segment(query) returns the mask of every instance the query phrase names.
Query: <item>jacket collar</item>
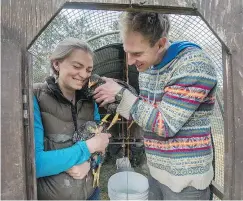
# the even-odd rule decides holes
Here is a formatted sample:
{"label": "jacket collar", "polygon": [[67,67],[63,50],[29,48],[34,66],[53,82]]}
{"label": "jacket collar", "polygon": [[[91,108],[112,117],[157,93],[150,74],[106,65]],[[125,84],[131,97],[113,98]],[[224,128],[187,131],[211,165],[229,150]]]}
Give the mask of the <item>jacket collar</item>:
{"label": "jacket collar", "polygon": [[[70,101],[66,98],[64,96],[61,90],[57,81],[53,76],[50,76],[46,78],[46,82],[49,89],[53,96],[55,96],[59,101],[59,102],[67,104],[67,103],[72,104],[71,101]],[[84,94],[82,90],[81,88],[81,90],[77,90],[75,95],[76,97],[76,102],[78,102],[80,100],[88,100],[86,96]]]}

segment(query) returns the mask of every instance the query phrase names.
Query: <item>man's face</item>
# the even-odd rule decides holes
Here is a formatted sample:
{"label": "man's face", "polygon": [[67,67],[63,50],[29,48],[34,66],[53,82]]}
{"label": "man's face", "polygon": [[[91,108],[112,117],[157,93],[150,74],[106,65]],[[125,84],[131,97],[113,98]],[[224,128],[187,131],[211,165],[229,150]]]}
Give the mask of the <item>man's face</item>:
{"label": "man's face", "polygon": [[146,71],[149,67],[158,63],[159,63],[162,58],[160,58],[162,48],[161,47],[161,41],[156,42],[154,46],[152,47],[147,39],[143,37],[140,33],[136,32],[129,32],[123,35],[123,43],[124,51],[127,53],[128,57],[128,65],[135,65],[138,71],[142,72]]}

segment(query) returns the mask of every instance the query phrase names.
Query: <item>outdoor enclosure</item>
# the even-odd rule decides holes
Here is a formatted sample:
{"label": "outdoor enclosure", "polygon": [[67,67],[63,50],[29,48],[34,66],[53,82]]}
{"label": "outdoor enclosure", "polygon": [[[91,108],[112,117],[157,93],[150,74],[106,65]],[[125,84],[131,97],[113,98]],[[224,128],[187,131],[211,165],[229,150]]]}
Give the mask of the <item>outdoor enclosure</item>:
{"label": "outdoor enclosure", "polygon": [[[95,65],[94,72],[103,75],[127,80],[137,89],[137,71],[133,68],[126,68],[125,55],[123,51],[117,27],[117,20],[121,11],[127,9],[151,10],[170,14],[172,25],[169,40],[189,40],[202,46],[211,57],[216,67],[219,82],[215,110],[212,119],[212,126],[215,148],[215,179],[213,184],[214,188],[215,198],[224,199],[243,199],[243,185],[241,173],[243,154],[242,139],[240,131],[243,127],[242,103],[243,99],[243,66],[241,61],[242,55],[243,29],[242,25],[243,15],[243,2],[239,0],[232,3],[228,0],[216,1],[202,0],[166,1],[91,1],[67,1],[42,1],[38,0],[26,1],[2,1],[2,118],[2,165],[2,199],[36,199],[36,187],[34,161],[33,132],[33,123],[31,89],[33,82],[42,82],[45,77],[50,74],[48,55],[59,41],[70,36],[82,38],[89,41],[95,51]],[[136,139],[140,136],[132,136]]]}
{"label": "outdoor enclosure", "polygon": [[[126,67],[126,58],[119,34],[118,25],[118,19],[121,11],[82,9],[82,7],[64,6],[65,7],[61,10],[33,43],[29,49],[33,59],[33,82],[43,82],[46,77],[52,73],[50,67],[49,56],[56,44],[65,38],[70,37],[75,37],[84,39],[90,43],[95,53],[94,62],[94,73],[104,76],[128,81],[131,85],[139,91],[138,86],[138,73],[135,66]],[[200,16],[176,14],[170,14],[171,28],[169,38],[172,41],[179,41],[186,40],[194,42],[200,45],[211,57],[215,65],[218,78],[218,86],[215,110],[211,120],[212,124],[213,137],[215,146],[215,183],[222,192],[224,187],[224,144],[223,111],[223,69],[222,52],[224,47]],[[110,148],[116,155],[119,152],[120,157],[127,155],[128,144],[141,141],[141,136],[139,128],[133,126],[129,134],[129,140],[127,140],[128,134],[126,131],[127,122],[124,120],[111,129],[112,136]],[[131,161],[135,156],[130,155]],[[129,152],[133,151],[131,146]],[[101,111],[101,113],[105,114],[105,111]],[[115,170],[115,161],[113,167]],[[126,147],[124,150],[121,146]],[[115,147],[111,145],[115,143]],[[120,147],[117,146],[120,142]]]}

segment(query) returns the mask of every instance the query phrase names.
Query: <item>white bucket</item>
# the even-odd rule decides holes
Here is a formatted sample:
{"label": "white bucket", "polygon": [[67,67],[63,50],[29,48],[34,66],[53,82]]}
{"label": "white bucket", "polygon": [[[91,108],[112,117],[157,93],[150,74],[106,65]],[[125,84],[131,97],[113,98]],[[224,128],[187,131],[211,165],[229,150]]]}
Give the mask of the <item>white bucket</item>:
{"label": "white bucket", "polygon": [[138,173],[129,171],[122,171],[124,172],[119,172],[110,177],[110,178],[108,182],[108,195],[111,201],[112,200],[148,200],[148,194],[149,188],[148,179],[144,176]]}

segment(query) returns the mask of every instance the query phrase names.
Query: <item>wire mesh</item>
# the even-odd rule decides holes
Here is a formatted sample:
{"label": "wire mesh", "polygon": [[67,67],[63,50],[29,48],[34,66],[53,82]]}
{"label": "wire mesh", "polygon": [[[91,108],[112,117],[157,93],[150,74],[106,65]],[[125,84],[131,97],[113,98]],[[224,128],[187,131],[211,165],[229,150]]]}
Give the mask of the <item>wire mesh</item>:
{"label": "wire mesh", "polygon": [[[118,30],[118,19],[121,12],[116,11],[104,10],[63,9],[48,26],[29,49],[33,56],[33,74],[34,82],[43,82],[46,76],[50,74],[49,54],[52,52],[58,42],[68,37],[74,37],[88,40],[94,36],[98,36],[103,33],[108,33]],[[194,42],[200,45],[207,53],[211,57],[216,69],[218,78],[218,85],[217,100],[212,121],[212,128],[215,145],[216,162],[215,181],[222,187],[224,187],[224,127],[222,110],[223,106],[223,75],[222,52],[222,45],[202,19],[199,16],[179,15],[170,14],[171,26],[169,39],[173,41],[183,40]],[[121,42],[119,34],[120,33],[114,32],[114,34],[101,35],[101,37],[97,37],[89,42],[93,49],[96,50],[107,45]]]}
{"label": "wire mesh", "polygon": [[[49,53],[55,48],[56,44],[65,38],[70,37],[77,37],[86,40],[102,33],[118,30],[118,19],[121,12],[116,11],[94,10],[70,9],[63,9],[49,25],[38,38],[29,50],[36,58],[41,61],[37,62],[36,67],[39,63],[43,63],[42,68],[49,68],[48,61]],[[170,15],[171,25],[171,29],[169,38],[173,41],[186,40],[194,42],[200,45],[211,57],[216,67],[219,80],[218,86],[222,88],[223,83],[222,80],[223,75],[222,62],[222,47],[220,42],[214,35],[205,23],[199,16],[179,15]],[[116,32],[115,34],[103,36],[91,41],[90,44],[93,48],[95,50],[103,46],[121,41],[119,34]],[[38,81],[38,75],[34,76],[34,80]],[[50,73],[47,69],[45,72]]]}
{"label": "wire mesh", "polygon": [[221,112],[219,103],[217,102],[216,102],[212,117],[211,118],[212,130],[214,143],[215,147],[215,179],[214,179],[217,184],[223,189],[224,187],[224,138],[223,121],[223,117]]}

